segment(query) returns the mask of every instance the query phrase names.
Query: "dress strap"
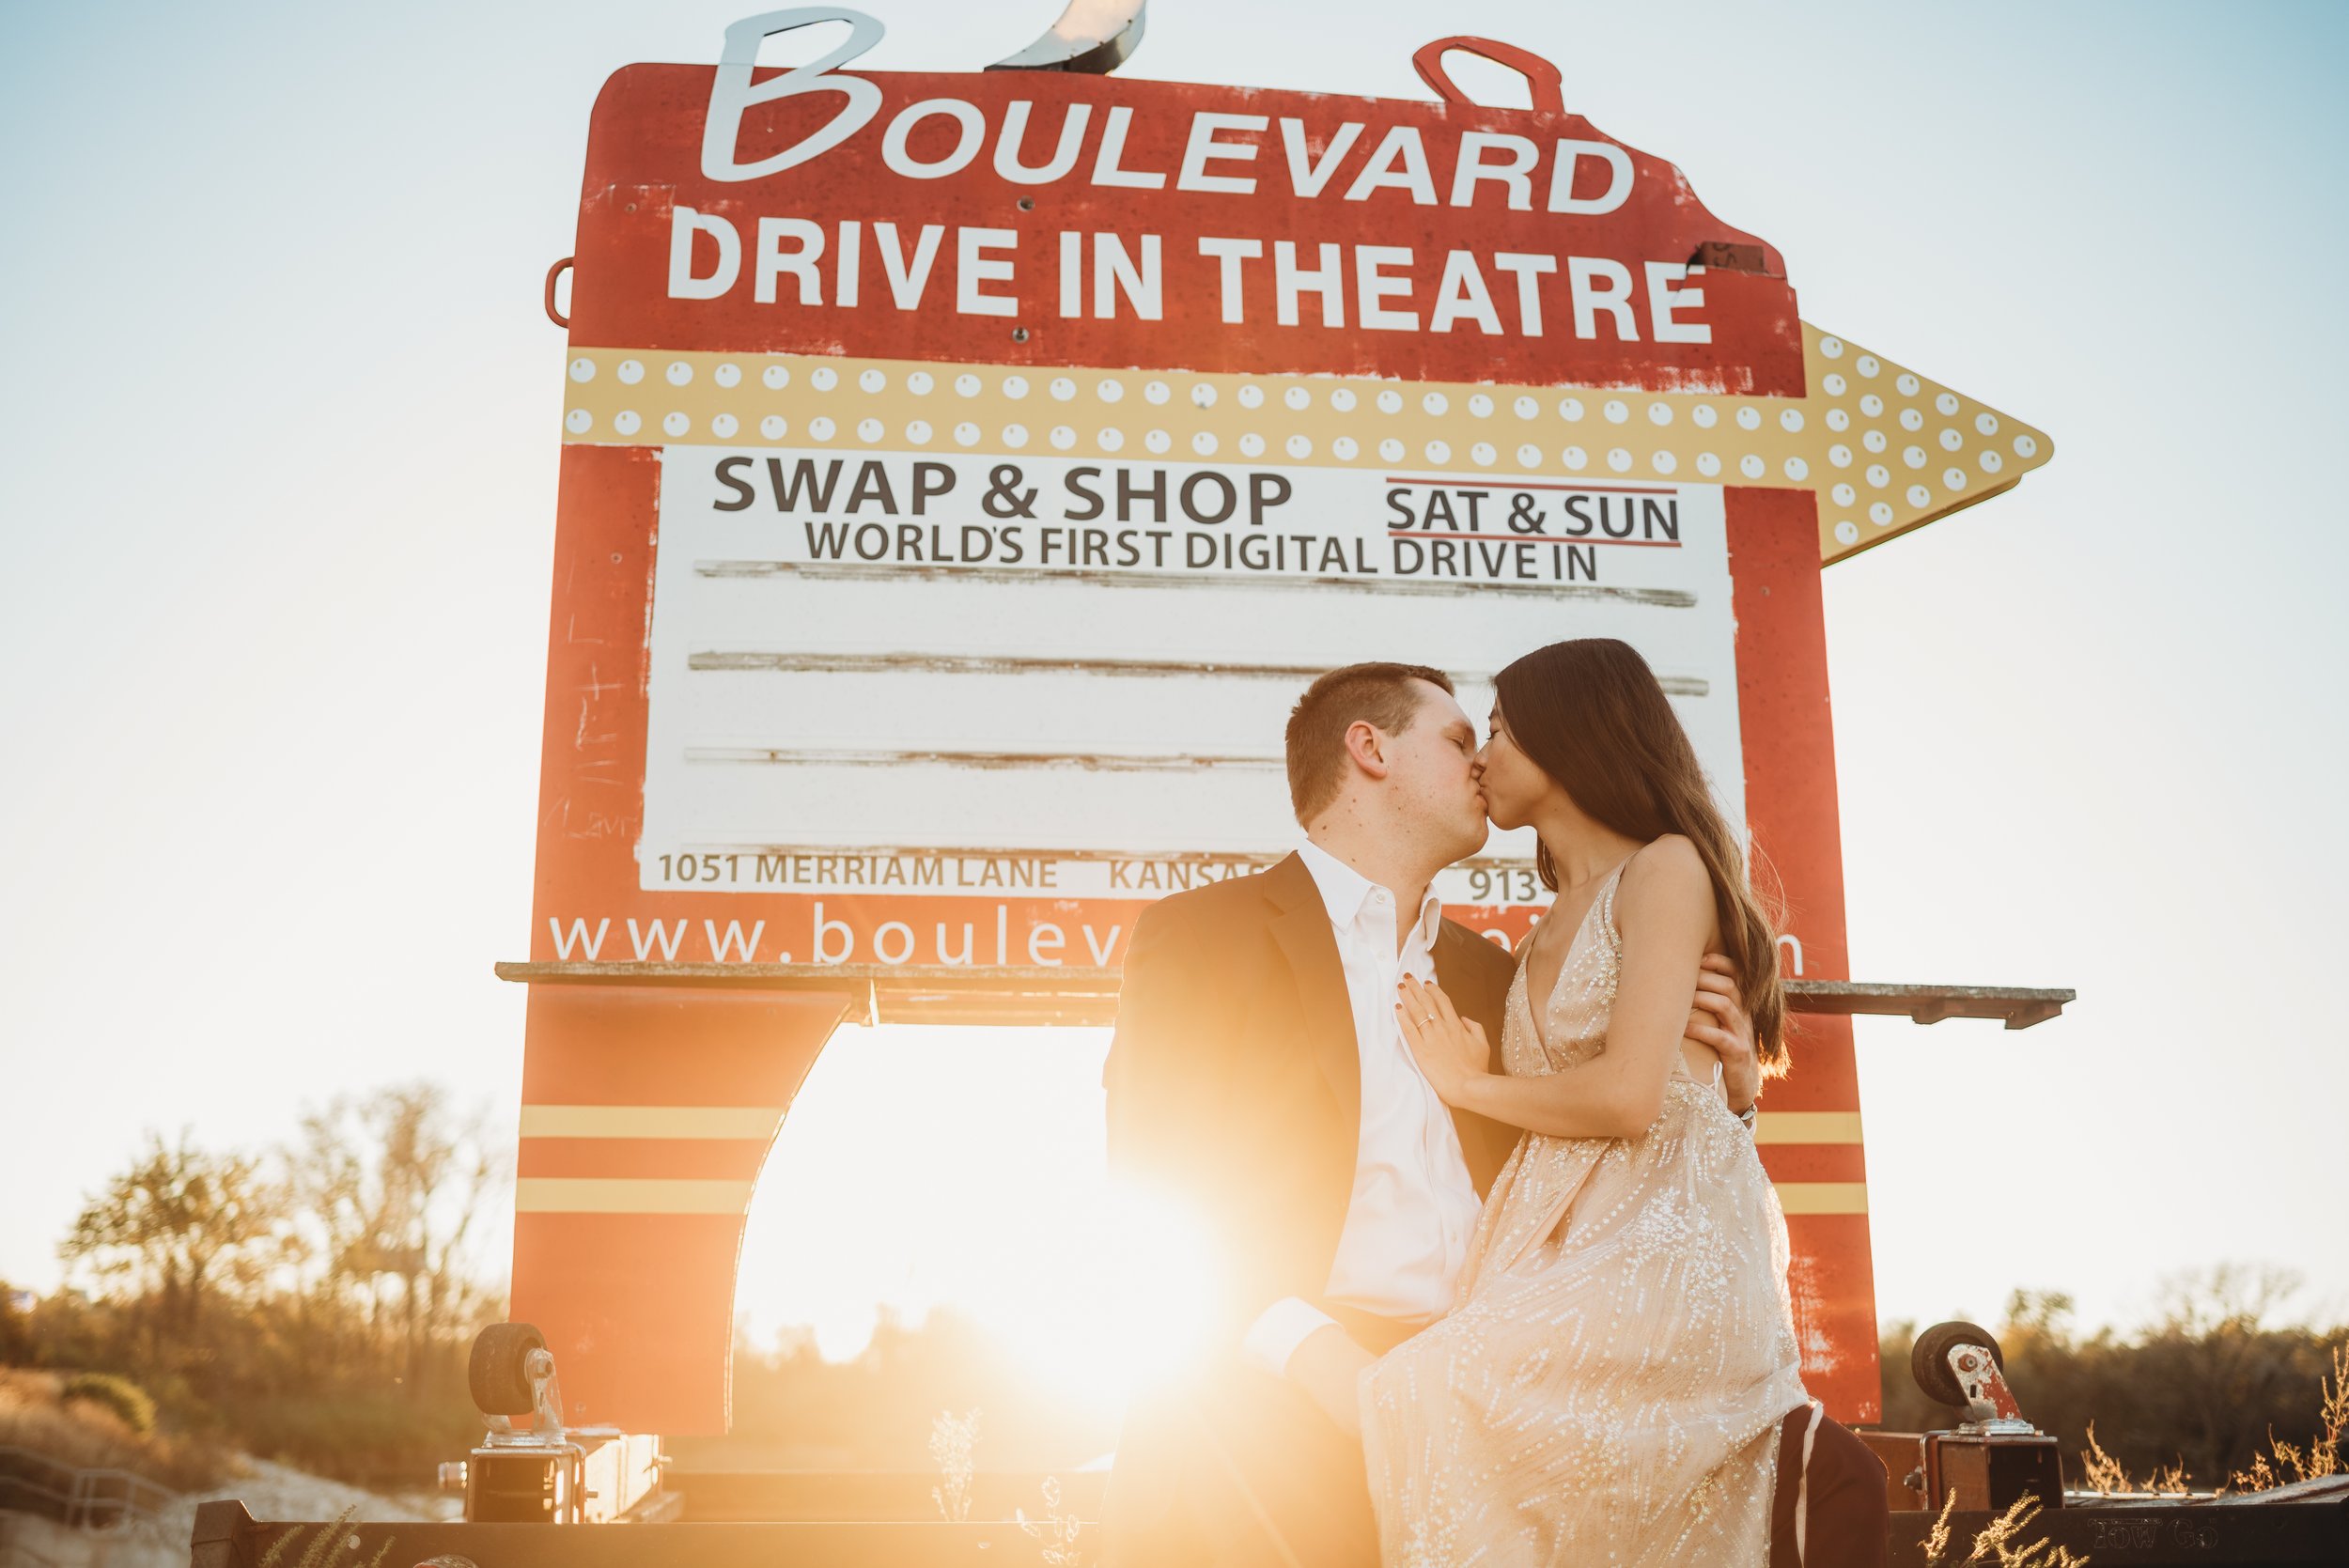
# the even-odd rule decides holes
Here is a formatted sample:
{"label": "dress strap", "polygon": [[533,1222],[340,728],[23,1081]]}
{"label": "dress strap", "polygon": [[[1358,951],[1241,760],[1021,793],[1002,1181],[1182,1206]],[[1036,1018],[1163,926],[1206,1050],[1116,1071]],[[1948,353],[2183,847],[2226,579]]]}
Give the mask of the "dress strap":
{"label": "dress strap", "polygon": [[1725,1071],[1725,1064],[1717,1058],[1714,1062],[1712,1076],[1708,1079],[1700,1078],[1688,1070],[1685,1057],[1675,1061],[1672,1076],[1674,1079],[1694,1083],[1705,1088],[1719,1089]]}
{"label": "dress strap", "polygon": [[1610,875],[1596,902],[1602,924],[1619,939],[1620,932],[1614,919],[1614,903],[1621,880],[1628,866],[1647,846],[1643,846],[1624,860]]}

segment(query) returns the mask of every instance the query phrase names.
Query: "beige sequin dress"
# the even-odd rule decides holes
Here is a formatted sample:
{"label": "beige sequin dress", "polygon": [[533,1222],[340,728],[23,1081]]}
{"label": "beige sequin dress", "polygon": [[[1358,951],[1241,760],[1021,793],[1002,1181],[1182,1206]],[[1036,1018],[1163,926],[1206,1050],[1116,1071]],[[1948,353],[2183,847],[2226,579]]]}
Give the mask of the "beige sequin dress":
{"label": "beige sequin dress", "polygon": [[[1496,1180],[1471,1246],[1454,1312],[1375,1363],[1362,1377],[1363,1439],[1388,1568],[1604,1564],[1764,1568],[1780,1421],[1806,1401],[1786,1292],[1786,1225],[1750,1137],[1712,1086],[1676,1067],[1658,1121],[1636,1140],[1578,1140],[1526,1133]],[[1612,914],[1618,867],[1572,939],[1540,1032],[1535,1030],[1522,961],[1510,992],[1501,1049],[1513,1077],[1570,1071],[1603,1050],[1622,951]]]}

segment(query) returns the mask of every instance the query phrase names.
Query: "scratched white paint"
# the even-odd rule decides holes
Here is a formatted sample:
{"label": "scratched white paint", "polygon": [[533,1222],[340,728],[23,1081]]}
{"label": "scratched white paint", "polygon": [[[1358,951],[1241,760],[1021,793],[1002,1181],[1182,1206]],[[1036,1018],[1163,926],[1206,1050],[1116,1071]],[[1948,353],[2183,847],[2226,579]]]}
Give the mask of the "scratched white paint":
{"label": "scratched white paint", "polygon": [[[1593,546],[1597,583],[1498,584],[1397,575],[1386,474],[1310,469],[1280,470],[1292,493],[1252,528],[1244,509],[1223,523],[1190,523],[1170,504],[1168,562],[1071,568],[1064,551],[1039,563],[1042,531],[1067,528],[1069,469],[1107,469],[1093,486],[1113,503],[1117,465],[999,454],[885,453],[898,512],[907,512],[915,460],[951,464],[956,485],[916,519],[843,507],[857,465],[869,454],[665,448],[652,632],[642,886],[663,888],[661,856],[792,847],[1022,854],[1272,856],[1297,842],[1281,761],[1283,722],[1306,678],[1240,674],[1250,665],[1313,670],[1389,658],[1485,677],[1530,648],[1564,637],[1617,636],[1637,645],[1677,693],[1673,699],[1727,811],[1743,821],[1743,779],[1722,492],[1716,487],[1677,487],[1678,547]],[[930,530],[957,553],[962,527],[1021,528],[1025,560],[975,579],[891,558],[811,573],[810,524],[875,521]],[[1348,566],[1379,568],[1338,589],[1312,584],[1321,548],[1302,573],[1225,569],[1221,539],[1249,533],[1334,539]],[[969,671],[794,668],[795,656],[1214,664],[1214,673],[1103,675],[1033,668]],[[831,509],[778,512],[763,465],[844,462]],[[1033,518],[1004,520],[984,507],[991,472],[1008,461],[1037,492]],[[1070,897],[1110,893],[1105,862],[1061,861],[1056,888]],[[902,759],[927,753],[1095,759],[1097,766],[1012,767]],[[1544,572],[1561,549],[1544,542],[1479,566]],[[1510,542],[1505,483],[1486,503],[1480,540]],[[1129,461],[1137,486],[1163,468],[1172,492],[1210,465]],[[1530,864],[1531,836],[1496,834],[1487,855]],[[1459,695],[1479,725],[1493,697],[1488,683],[1468,683]],[[1441,893],[1467,902],[1466,872],[1453,872]],[[1185,550],[1216,551],[1216,565],[1188,569]],[[1556,491],[1531,492],[1559,528]]]}
{"label": "scratched white paint", "polygon": [[1787,1259],[1787,1286],[1790,1312],[1794,1322],[1804,1371],[1822,1377],[1836,1371],[1842,1363],[1841,1348],[1825,1325],[1829,1321],[1828,1303],[1821,1288],[1815,1259],[1799,1253]]}

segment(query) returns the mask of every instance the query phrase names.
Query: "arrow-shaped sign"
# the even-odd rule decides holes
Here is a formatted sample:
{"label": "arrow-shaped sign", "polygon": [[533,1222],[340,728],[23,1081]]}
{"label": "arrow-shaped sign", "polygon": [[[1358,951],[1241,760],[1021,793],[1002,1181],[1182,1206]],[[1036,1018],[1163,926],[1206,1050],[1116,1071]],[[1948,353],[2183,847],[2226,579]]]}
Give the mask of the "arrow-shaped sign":
{"label": "arrow-shaped sign", "polygon": [[1393,381],[1375,379],[941,364],[832,356],[574,349],[564,423],[567,443],[1000,454],[1292,467],[1438,470],[1453,484],[1707,484],[1812,490],[1818,495],[1822,564],[1843,558],[2009,489],[2053,450],[2045,433],[1857,346],[1804,324],[1808,396],[1793,397]]}

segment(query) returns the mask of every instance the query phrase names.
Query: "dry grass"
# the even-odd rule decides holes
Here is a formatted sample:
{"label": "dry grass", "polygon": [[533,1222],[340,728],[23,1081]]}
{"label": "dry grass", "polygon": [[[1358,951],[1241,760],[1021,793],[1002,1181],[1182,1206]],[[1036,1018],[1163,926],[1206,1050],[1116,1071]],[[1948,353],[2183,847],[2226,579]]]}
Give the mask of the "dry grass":
{"label": "dry grass", "polygon": [[70,1467],[86,1469],[107,1468],[130,1471],[173,1490],[189,1491],[217,1484],[235,1471],[220,1456],[163,1435],[141,1435],[110,1409],[85,1399],[64,1400],[65,1378],[54,1373],[0,1367],[0,1445],[26,1449]]}
{"label": "dry grass", "polygon": [[2349,1343],[2331,1349],[2331,1376],[2320,1380],[2322,1432],[2305,1448],[2276,1438],[2271,1428],[2267,1452],[2255,1455],[2249,1467],[2232,1472],[2222,1491],[2258,1491],[2336,1476],[2349,1469]]}
{"label": "dry grass", "polygon": [[950,1522],[967,1522],[971,1511],[975,1437],[980,1412],[974,1408],[958,1417],[941,1410],[934,1419],[928,1454],[941,1470],[941,1483],[931,1494],[943,1517]]}
{"label": "dry grass", "polygon": [[1015,1510],[1015,1519],[1022,1532],[1039,1542],[1041,1558],[1047,1568],[1082,1568],[1083,1555],[1080,1543],[1081,1521],[1074,1512],[1062,1509],[1062,1495],[1057,1477],[1048,1477],[1040,1485],[1046,1513],[1040,1519],[1031,1520],[1022,1510]]}
{"label": "dry grass", "polygon": [[1924,1543],[1925,1560],[1929,1568],[1940,1568],[1945,1561],[1951,1536],[1951,1520],[1957,1499],[1953,1491],[1946,1496],[1944,1505]]}
{"label": "dry grass", "polygon": [[[328,1523],[320,1526],[291,1568],[323,1568],[335,1554],[338,1542],[353,1552],[361,1550],[362,1541],[353,1529],[358,1510],[346,1508]],[[262,1555],[258,1568],[284,1568],[284,1557],[303,1535],[303,1527],[294,1527],[276,1537]],[[360,1568],[381,1568],[396,1544],[396,1537],[386,1536]]]}
{"label": "dry grass", "polygon": [[2103,1495],[2148,1495],[2185,1496],[2190,1491],[2182,1462],[2175,1462],[2157,1470],[2142,1481],[2133,1478],[2123,1464],[2102,1449],[2095,1436],[2094,1422],[2088,1423],[2081,1458],[2084,1489]]}
{"label": "dry grass", "polygon": [[[980,1412],[974,1408],[958,1417],[949,1410],[934,1416],[928,1452],[940,1470],[941,1482],[931,1494],[942,1516],[951,1523],[968,1522],[972,1506],[975,1439]],[[1039,1543],[1041,1560],[1047,1568],[1083,1568],[1084,1557],[1080,1542],[1083,1523],[1074,1510],[1064,1510],[1062,1490],[1057,1477],[1047,1477],[1040,1486],[1045,1513],[1033,1520],[1023,1509],[1014,1509],[1014,1519],[1021,1532]]]}
{"label": "dry grass", "polygon": [[1951,1517],[1956,1499],[1952,1493],[1925,1543],[1927,1568],[2087,1568],[2089,1559],[2042,1540],[2020,1540],[2043,1510],[2037,1498],[2025,1496],[1978,1533],[1966,1557],[1951,1558]]}

